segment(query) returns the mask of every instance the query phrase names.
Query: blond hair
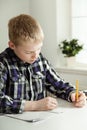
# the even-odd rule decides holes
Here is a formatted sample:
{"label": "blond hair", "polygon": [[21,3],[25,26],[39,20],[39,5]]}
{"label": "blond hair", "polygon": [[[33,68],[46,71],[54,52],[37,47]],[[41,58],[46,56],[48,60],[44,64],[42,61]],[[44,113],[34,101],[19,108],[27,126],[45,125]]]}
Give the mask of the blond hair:
{"label": "blond hair", "polygon": [[42,41],[44,37],[43,31],[40,25],[34,18],[29,15],[23,14],[16,16],[9,20],[8,26],[9,40],[15,44],[15,45],[19,45],[20,43],[20,41],[25,40],[23,41],[29,40],[31,40],[29,41],[33,40],[33,42],[38,41],[42,42]]}

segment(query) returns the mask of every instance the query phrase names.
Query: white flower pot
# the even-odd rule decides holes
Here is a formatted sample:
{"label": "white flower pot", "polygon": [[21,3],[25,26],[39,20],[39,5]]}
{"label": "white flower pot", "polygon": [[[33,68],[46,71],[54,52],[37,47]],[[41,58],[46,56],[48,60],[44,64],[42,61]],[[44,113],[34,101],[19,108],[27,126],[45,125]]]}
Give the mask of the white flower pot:
{"label": "white flower pot", "polygon": [[75,60],[75,56],[73,57],[66,57],[66,66],[69,67],[74,67],[76,62]]}

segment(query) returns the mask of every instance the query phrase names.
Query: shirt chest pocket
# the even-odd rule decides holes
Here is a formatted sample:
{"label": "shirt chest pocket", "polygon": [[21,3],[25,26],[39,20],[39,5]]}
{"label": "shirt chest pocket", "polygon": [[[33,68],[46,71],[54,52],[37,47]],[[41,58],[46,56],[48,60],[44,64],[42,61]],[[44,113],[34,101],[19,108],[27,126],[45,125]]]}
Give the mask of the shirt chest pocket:
{"label": "shirt chest pocket", "polygon": [[45,77],[42,73],[38,72],[36,74],[32,75],[32,80],[33,88],[36,92],[37,90],[37,93],[42,93],[40,92],[44,91],[45,87]]}
{"label": "shirt chest pocket", "polygon": [[21,83],[21,84],[25,82],[26,79],[25,76],[21,75],[23,74],[15,73],[17,74],[14,73],[10,75],[10,78],[11,82],[17,83]]}

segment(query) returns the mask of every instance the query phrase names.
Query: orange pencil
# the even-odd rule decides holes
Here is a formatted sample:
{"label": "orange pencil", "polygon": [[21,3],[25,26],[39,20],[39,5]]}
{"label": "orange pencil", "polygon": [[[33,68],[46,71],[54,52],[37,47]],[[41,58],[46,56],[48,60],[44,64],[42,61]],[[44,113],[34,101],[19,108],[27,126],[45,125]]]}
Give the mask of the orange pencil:
{"label": "orange pencil", "polygon": [[78,96],[79,88],[79,82],[80,81],[76,80],[76,102],[78,100]]}

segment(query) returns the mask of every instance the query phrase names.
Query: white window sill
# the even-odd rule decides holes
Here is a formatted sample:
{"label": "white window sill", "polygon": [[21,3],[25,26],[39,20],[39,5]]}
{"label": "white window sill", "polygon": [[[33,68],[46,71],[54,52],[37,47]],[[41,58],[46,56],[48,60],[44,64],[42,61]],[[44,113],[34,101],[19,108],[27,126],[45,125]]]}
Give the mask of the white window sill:
{"label": "white window sill", "polygon": [[78,74],[87,75],[87,68],[85,67],[73,67],[75,66],[71,67],[64,66],[60,66],[54,69],[58,70],[56,71],[58,72],[71,73]]}

